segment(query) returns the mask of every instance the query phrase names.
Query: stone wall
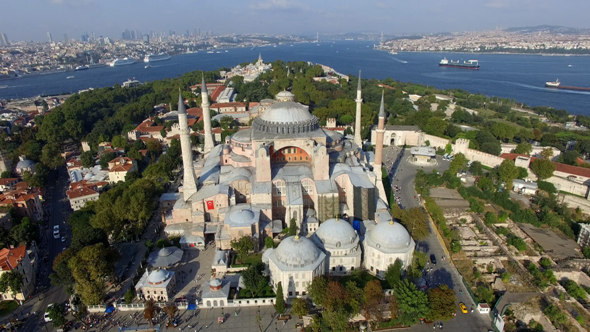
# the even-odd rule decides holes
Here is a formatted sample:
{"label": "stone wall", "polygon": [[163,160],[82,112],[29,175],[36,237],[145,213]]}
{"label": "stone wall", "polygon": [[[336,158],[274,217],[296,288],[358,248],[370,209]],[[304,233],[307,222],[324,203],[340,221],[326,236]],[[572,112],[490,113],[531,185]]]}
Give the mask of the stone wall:
{"label": "stone wall", "polygon": [[546,180],[546,181],[551,183],[555,185],[558,190],[563,191],[577,195],[587,197],[588,191],[588,186],[568,180],[568,179],[556,176],[553,176]]}
{"label": "stone wall", "polygon": [[558,201],[568,204],[568,207],[574,208],[578,207],[581,209],[583,213],[590,214],[590,200],[575,196],[569,195],[560,194],[558,197]]}

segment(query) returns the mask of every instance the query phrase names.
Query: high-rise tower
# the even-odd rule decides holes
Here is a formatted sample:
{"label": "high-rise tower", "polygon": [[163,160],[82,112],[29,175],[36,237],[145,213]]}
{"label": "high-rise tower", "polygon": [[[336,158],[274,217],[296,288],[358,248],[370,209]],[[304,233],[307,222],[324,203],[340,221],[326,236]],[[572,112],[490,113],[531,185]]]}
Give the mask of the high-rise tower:
{"label": "high-rise tower", "polygon": [[378,115],[378,127],[376,131],[375,161],[374,168],[377,172],[380,172],[382,165],[383,150],[384,130],[386,114],[384,106],[384,93],[383,91],[379,114]]}
{"label": "high-rise tower", "polygon": [[201,90],[202,104],[201,104],[204,126],[204,154],[208,153],[214,146],[211,124],[210,113],[210,104],[208,98],[208,92],[205,81],[204,76],[204,72],[202,75],[202,83]]}
{"label": "high-rise tower", "polygon": [[52,34],[49,32],[47,32],[47,35],[49,43],[53,43],[53,41]]}
{"label": "high-rise tower", "polygon": [[184,201],[188,201],[192,195],[197,192],[197,184],[193,164],[192,151],[189,133],[187,114],[183,99],[181,94],[179,91],[178,113],[180,132],[180,139],[184,172],[183,185],[183,195]]}
{"label": "high-rise tower", "polygon": [[362,105],[361,90],[361,71],[359,71],[359,73],[358,84],[357,89],[356,108],[355,130],[355,134],[354,139],[355,142],[359,148],[362,148],[361,129],[361,109]]}

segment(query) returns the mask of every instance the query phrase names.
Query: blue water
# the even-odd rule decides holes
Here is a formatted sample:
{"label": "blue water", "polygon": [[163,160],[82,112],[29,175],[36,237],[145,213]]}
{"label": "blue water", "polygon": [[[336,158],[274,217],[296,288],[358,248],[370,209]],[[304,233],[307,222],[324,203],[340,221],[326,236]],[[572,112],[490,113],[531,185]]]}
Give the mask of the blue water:
{"label": "blue water", "polygon": [[[35,96],[41,94],[54,94],[64,92],[74,92],[91,87],[95,88],[119,84],[132,77],[142,81],[150,81],[177,76],[192,70],[208,70],[234,66],[239,63],[256,60],[260,51],[265,62],[280,59],[284,61],[309,61],[329,66],[342,73],[357,75],[360,68],[364,78],[384,79],[390,77],[396,80],[430,85],[440,89],[460,88],[475,93],[514,99],[532,106],[546,105],[566,110],[573,114],[590,114],[590,92],[544,89],[544,82],[558,79],[565,85],[590,87],[590,57],[578,57],[523,55],[428,53],[401,53],[395,55],[373,50],[371,42],[340,41],[333,43],[285,45],[270,47],[230,49],[228,53],[212,54],[204,52],[174,56],[170,60],[153,64],[151,68],[145,69],[143,63],[119,67],[106,67],[82,71],[21,78],[16,80],[0,81],[0,85],[8,85],[7,89],[0,89],[0,98],[19,98]],[[454,60],[478,59],[480,63],[480,70],[471,70],[439,67],[438,62],[444,57]],[[74,79],[66,80],[69,75],[75,75]]]}

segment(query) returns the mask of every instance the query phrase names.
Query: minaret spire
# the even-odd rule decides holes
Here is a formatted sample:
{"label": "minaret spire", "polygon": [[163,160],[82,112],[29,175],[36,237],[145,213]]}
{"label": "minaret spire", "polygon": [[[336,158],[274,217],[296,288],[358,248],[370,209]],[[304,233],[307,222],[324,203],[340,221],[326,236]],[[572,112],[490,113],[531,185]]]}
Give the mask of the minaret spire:
{"label": "minaret spire", "polygon": [[192,149],[190,140],[186,108],[185,107],[183,99],[179,88],[178,114],[180,131],[180,138],[182,157],[184,171],[183,186],[183,195],[184,201],[188,201],[192,195],[197,192],[197,188],[196,177],[194,171],[192,155]]}
{"label": "minaret spire", "polygon": [[384,90],[382,94],[380,109],[378,116],[378,127],[376,131],[375,159],[374,170],[380,174],[382,163],[383,152],[384,128],[385,123],[386,115],[384,104]]}
{"label": "minaret spire", "polygon": [[202,73],[202,85],[201,90],[202,104],[201,104],[204,126],[204,147],[203,151],[206,155],[215,145],[213,139],[211,124],[210,111],[210,104],[208,98],[208,93],[204,77],[204,73]]}
{"label": "minaret spire", "polygon": [[361,110],[362,106],[361,87],[361,71],[359,70],[358,84],[357,89],[356,108],[355,129],[355,133],[354,140],[356,144],[359,148],[362,148],[361,129]]}

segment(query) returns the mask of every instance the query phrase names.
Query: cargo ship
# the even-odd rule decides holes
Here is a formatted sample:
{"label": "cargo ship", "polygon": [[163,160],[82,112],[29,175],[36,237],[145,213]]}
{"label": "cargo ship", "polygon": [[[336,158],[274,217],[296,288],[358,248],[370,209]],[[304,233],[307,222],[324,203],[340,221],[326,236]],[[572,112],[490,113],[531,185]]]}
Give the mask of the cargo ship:
{"label": "cargo ship", "polygon": [[590,93],[590,87],[581,87],[569,86],[565,86],[561,85],[561,82],[557,79],[556,81],[552,82],[547,82],[545,83],[545,87],[557,89],[569,90],[580,91],[589,91]]}
{"label": "cargo ship", "polygon": [[150,62],[163,61],[168,60],[172,57],[171,56],[165,53],[160,53],[158,54],[150,54],[144,57],[144,62],[148,63]]}
{"label": "cargo ship", "polygon": [[460,62],[461,61],[456,61],[448,60],[445,58],[439,62],[439,66],[446,67],[460,68],[469,69],[479,69],[479,67],[478,60],[471,60]]}
{"label": "cargo ship", "polygon": [[119,59],[119,58],[110,63],[110,66],[117,66],[130,65],[136,63],[136,59],[132,57],[124,57],[126,58]]}

